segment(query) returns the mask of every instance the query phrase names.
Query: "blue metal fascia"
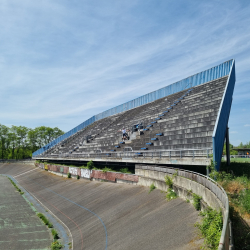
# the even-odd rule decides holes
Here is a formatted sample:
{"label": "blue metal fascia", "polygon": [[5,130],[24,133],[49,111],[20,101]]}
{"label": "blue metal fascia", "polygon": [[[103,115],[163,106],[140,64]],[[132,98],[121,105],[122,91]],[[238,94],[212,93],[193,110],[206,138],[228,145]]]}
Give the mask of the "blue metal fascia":
{"label": "blue metal fascia", "polygon": [[225,139],[226,129],[227,129],[230,112],[233,98],[233,93],[236,79],[235,68],[235,62],[233,59],[233,62],[225,88],[218,113],[215,125],[212,138],[213,144],[213,160],[216,164],[216,168],[219,172],[221,161],[221,160],[223,149]]}

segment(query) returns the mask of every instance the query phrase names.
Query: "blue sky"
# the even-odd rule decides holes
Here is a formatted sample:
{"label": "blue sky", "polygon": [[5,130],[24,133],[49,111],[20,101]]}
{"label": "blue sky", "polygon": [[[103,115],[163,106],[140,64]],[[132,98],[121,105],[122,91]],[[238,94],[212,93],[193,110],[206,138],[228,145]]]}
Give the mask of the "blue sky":
{"label": "blue sky", "polygon": [[94,0],[88,1],[70,0],[45,0],[41,1],[27,0],[1,0],[0,5],[0,123],[8,126],[21,125],[33,128],[42,125],[53,127],[57,126],[66,132],[94,115],[132,99],[165,86],[233,58],[236,60],[236,84],[229,123],[230,131],[230,142],[234,145],[250,141],[250,1],[244,0],[213,1],[157,0],[146,1]]}

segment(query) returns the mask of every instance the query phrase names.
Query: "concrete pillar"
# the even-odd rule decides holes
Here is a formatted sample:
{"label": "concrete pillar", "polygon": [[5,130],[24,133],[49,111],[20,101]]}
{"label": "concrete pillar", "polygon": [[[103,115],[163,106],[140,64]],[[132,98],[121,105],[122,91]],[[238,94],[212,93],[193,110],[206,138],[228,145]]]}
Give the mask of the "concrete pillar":
{"label": "concrete pillar", "polygon": [[229,140],[229,129],[227,126],[226,133],[226,148],[227,162],[227,166],[231,165],[230,164],[230,155]]}

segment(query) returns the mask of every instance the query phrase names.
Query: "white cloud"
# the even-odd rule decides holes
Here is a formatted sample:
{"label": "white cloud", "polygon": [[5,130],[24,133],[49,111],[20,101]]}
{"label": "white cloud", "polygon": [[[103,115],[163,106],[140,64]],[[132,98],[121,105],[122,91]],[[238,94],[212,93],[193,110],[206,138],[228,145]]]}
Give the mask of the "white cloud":
{"label": "white cloud", "polygon": [[[232,58],[236,58],[236,76],[237,80],[230,119],[231,136],[240,137],[239,128],[250,123],[250,118],[243,116],[238,119],[243,107],[247,107],[249,103],[249,86],[248,81],[250,74],[248,70],[250,62],[250,26],[249,5],[242,6],[234,1],[228,1],[226,7],[221,1],[190,3],[181,8],[177,3],[169,1],[163,1],[162,6],[152,5],[143,1],[129,1],[125,3],[114,1],[108,4],[98,0],[94,3],[81,1],[74,6],[66,1],[57,1],[53,2],[46,0],[35,4],[32,0],[17,1],[13,0],[2,0],[0,14],[0,21],[3,27],[0,31],[0,44],[2,51],[0,58],[1,77],[0,82],[0,107],[1,123],[6,124],[24,125],[32,127],[36,123],[56,124],[64,130],[68,130],[92,116],[108,109],[216,65]],[[183,6],[187,1],[182,1]],[[240,138],[242,142],[246,138]]]}
{"label": "white cloud", "polygon": [[250,124],[245,124],[244,127],[250,127]]}

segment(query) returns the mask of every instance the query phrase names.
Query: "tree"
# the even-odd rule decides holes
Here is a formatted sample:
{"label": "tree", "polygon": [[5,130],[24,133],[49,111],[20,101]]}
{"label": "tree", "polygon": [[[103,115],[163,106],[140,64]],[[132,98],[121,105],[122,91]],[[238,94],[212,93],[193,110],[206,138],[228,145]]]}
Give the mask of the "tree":
{"label": "tree", "polygon": [[1,159],[3,159],[7,158],[7,155],[6,155],[9,142],[8,144],[8,134],[9,128],[7,126],[0,124],[0,143],[1,155]]}
{"label": "tree", "polygon": [[0,159],[21,159],[31,157],[33,152],[52,141],[64,133],[64,132],[57,127],[53,128],[42,126],[34,128],[36,129],[31,129],[24,126],[14,126],[14,125],[10,128],[4,125],[0,125]]}

